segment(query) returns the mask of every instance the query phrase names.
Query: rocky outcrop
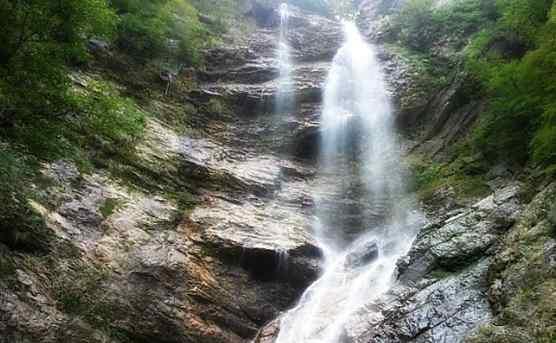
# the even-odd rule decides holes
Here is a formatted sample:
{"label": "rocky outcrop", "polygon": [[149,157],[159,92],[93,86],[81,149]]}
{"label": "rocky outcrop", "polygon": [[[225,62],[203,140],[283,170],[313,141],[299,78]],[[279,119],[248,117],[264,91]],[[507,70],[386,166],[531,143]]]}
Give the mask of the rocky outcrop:
{"label": "rocky outcrop", "polygon": [[357,268],[368,264],[377,258],[379,254],[379,249],[377,244],[374,240],[363,244],[356,250],[347,255],[346,260],[346,265]]}
{"label": "rocky outcrop", "polygon": [[[248,185],[239,197],[239,188],[231,188],[236,197],[227,206],[217,201],[227,193],[212,193],[209,178],[206,192],[199,188],[202,201],[195,211],[183,216],[176,201],[163,192],[160,196],[148,195],[140,190],[131,190],[102,172],[82,176],[72,164],[60,162],[45,167],[44,174],[52,183],[45,190],[47,203],[34,202],[34,206],[44,215],[63,251],[52,251],[44,261],[41,257],[23,262],[26,257],[8,255],[13,274],[2,280],[2,332],[4,337],[16,340],[27,338],[34,342],[43,335],[42,342],[75,341],[83,342],[120,341],[120,336],[136,341],[167,342],[242,342],[255,334],[257,327],[290,305],[300,292],[318,273],[319,252],[304,234],[304,217],[298,216],[292,230],[297,236],[283,236],[280,241],[261,235],[267,211],[249,211],[271,200],[249,192],[274,186],[274,182],[266,182],[270,176],[244,165],[239,169],[249,175],[234,174],[235,167],[223,172],[239,184]],[[158,123],[152,122],[146,143],[139,147],[146,166],[156,155],[156,162],[180,171],[179,164],[193,161],[192,150],[184,149],[180,137]],[[230,221],[218,211],[238,211],[243,220]],[[208,173],[213,172],[208,165],[196,160],[196,166]],[[284,208],[276,208],[275,215],[290,215]],[[252,241],[242,240],[242,232],[252,235]],[[180,159],[180,154],[189,156],[189,160]],[[208,212],[213,214],[208,218],[201,214]],[[163,137],[165,146],[157,142]],[[242,212],[238,210],[243,206],[249,206]],[[289,224],[281,222],[282,227],[287,228]],[[158,185],[165,188],[161,178]],[[205,146],[205,153],[212,151]]]}
{"label": "rocky outcrop", "polygon": [[[289,38],[297,67],[293,72],[297,111],[280,118],[263,115],[272,111],[277,93],[276,66],[277,12],[253,3],[245,12],[264,12],[263,26],[206,52],[209,69],[196,74],[202,86],[186,95],[185,100],[200,110],[186,119],[188,135],[180,134],[161,120],[150,120],[143,141],[138,144],[133,160],[113,162],[84,174],[71,163],[60,161],[44,167],[44,183],[36,188],[43,195],[32,204],[46,219],[56,249],[37,259],[14,255],[6,246],[1,246],[2,266],[9,273],[0,282],[2,300],[0,332],[7,340],[57,342],[245,342],[255,336],[258,328],[292,305],[299,295],[319,275],[321,254],[312,239],[310,230],[313,213],[313,200],[309,190],[314,168],[283,157],[292,147],[290,139],[316,124],[322,84],[328,67],[328,60],[335,52],[342,38],[339,24],[292,8]],[[180,112],[177,104],[154,101],[146,108],[161,118]]]}
{"label": "rocky outcrop", "polygon": [[[503,247],[502,239],[518,221],[523,220],[522,185],[516,181],[497,189],[490,195],[469,206],[451,206],[437,207],[431,215],[435,218],[420,231],[408,255],[398,262],[396,285],[389,291],[374,301],[362,304],[360,309],[350,318],[344,330],[344,339],[349,342],[462,342],[464,338],[473,335],[481,326],[493,320],[494,314],[490,292],[492,270],[496,269],[497,250]],[[260,331],[257,342],[272,342],[279,331],[279,321],[273,321]],[[372,245],[353,257],[355,263],[361,259],[374,258],[374,249]]]}
{"label": "rocky outcrop", "polygon": [[[316,115],[322,82],[327,66],[320,58],[330,55],[338,42],[337,26],[327,19],[296,12],[291,21],[297,32],[290,38],[300,46],[294,50],[297,59],[307,61],[295,70],[300,112],[279,119],[261,115],[267,111],[258,106],[276,97],[275,28],[271,26],[249,33],[244,42],[231,42],[207,52],[207,59],[213,68],[199,74],[202,90],[191,92],[185,99],[200,110],[187,119],[187,134],[179,133],[161,120],[149,120],[144,138],[129,161],[107,161],[84,174],[75,165],[62,161],[45,165],[33,206],[46,220],[53,243],[50,251],[40,256],[19,255],[0,243],[0,268],[5,275],[0,280],[0,336],[10,342],[246,342],[253,338],[261,326],[292,305],[299,295],[320,273],[321,252],[310,237],[314,203],[308,187],[314,172],[313,167],[284,157],[288,140],[309,125]],[[160,118],[179,112],[181,104],[154,101],[145,108]],[[326,47],[318,41],[331,42]]]}
{"label": "rocky outcrop", "polygon": [[472,333],[482,324],[492,319],[492,313],[487,292],[489,271],[493,263],[493,258],[500,239],[517,219],[522,208],[519,198],[519,185],[515,184],[498,190],[469,208],[463,208],[447,213],[421,230],[407,257],[398,262],[398,285],[379,300],[366,306],[348,327],[346,333],[355,342],[460,342],[468,335]]}
{"label": "rocky outcrop", "polygon": [[433,222],[422,229],[417,238],[405,261],[401,261],[399,265],[400,273],[400,279],[407,282],[416,282],[435,269],[447,271],[454,271],[484,256],[497,240],[499,234],[505,232],[514,222],[520,210],[518,197],[519,185],[510,185],[497,191],[492,195],[482,200],[469,208],[460,209],[447,213],[445,217]]}
{"label": "rocky outcrop", "polygon": [[[474,83],[464,71],[462,53],[471,33],[454,32],[452,36],[439,38],[429,43],[433,45],[424,52],[420,49],[419,42],[402,42],[397,31],[393,29],[396,15],[407,1],[385,1],[365,0],[360,3],[359,23],[365,30],[367,37],[381,46],[380,57],[383,63],[384,70],[389,77],[387,79],[397,112],[396,121],[398,127],[408,136],[412,138],[411,150],[437,159],[448,158],[450,147],[466,137],[485,105],[481,96],[470,91]],[[433,1],[434,6],[444,6],[450,2],[444,1]]]}
{"label": "rocky outcrop", "polygon": [[526,207],[516,223],[507,233],[495,253],[488,277],[488,293],[494,315],[493,320],[467,339],[472,343],[499,341],[526,341],[549,342],[555,335],[556,321],[553,315],[555,306],[554,298],[556,281],[556,275],[553,262],[554,254],[554,238],[555,227],[550,218],[556,194],[556,184],[552,183],[537,188],[538,192]]}
{"label": "rocky outcrop", "polygon": [[[211,49],[208,53],[209,69],[200,76],[206,82],[203,88],[206,93],[225,99],[234,106],[238,114],[250,116],[257,114],[270,113],[276,109],[276,98],[279,86],[277,52],[277,27],[279,14],[275,8],[270,17],[274,19],[242,41],[239,46],[235,41],[232,46],[226,44],[220,48]],[[297,106],[313,104],[312,111],[316,112],[320,99],[322,85],[328,69],[329,62],[341,43],[342,31],[339,23],[320,16],[305,13],[292,7],[289,14],[287,39],[291,48],[291,56],[294,61],[295,69],[291,71],[293,78],[292,93],[287,96],[295,98]]]}
{"label": "rocky outcrop", "polygon": [[[397,285],[377,300],[363,305],[359,312],[350,319],[342,337],[347,342],[491,342],[495,340],[528,341],[549,341],[553,336],[553,321],[546,315],[553,306],[553,302],[543,305],[554,291],[552,274],[553,240],[549,239],[550,231],[550,209],[545,206],[554,193],[553,186],[545,186],[533,201],[528,204],[523,193],[528,186],[513,179],[511,173],[499,173],[500,168],[496,167],[484,176],[492,189],[492,194],[469,204],[456,201],[453,194],[439,194],[437,198],[448,201],[429,212],[431,222],[422,228],[407,257],[398,262]],[[465,89],[466,77],[456,66],[448,72],[448,80],[444,85],[425,88],[420,84],[418,72],[404,52],[387,45],[380,54],[388,74],[392,94],[397,102],[399,127],[411,130],[417,141],[411,150],[437,157],[468,134],[470,128],[484,107],[482,99],[470,99]],[[370,13],[369,37],[377,41],[384,40],[387,32],[380,30],[398,5],[394,2],[363,1],[363,9]],[[306,143],[319,140],[319,127],[314,127],[297,138],[301,145],[309,145],[308,149],[300,149],[300,156],[314,155],[315,148]],[[256,342],[273,342],[280,329],[280,320],[271,322],[260,331]],[[528,328],[527,313],[535,316]],[[533,293],[537,298],[527,299]],[[372,259],[372,246],[368,251]]]}
{"label": "rocky outcrop", "polygon": [[[187,127],[180,132],[161,120],[150,119],[144,137],[132,157],[121,156],[84,172],[67,160],[46,164],[35,186],[37,197],[29,201],[47,222],[48,243],[44,249],[28,251],[0,243],[0,342],[177,342],[248,342],[271,343],[278,334],[280,313],[291,307],[321,270],[321,253],[312,236],[315,197],[320,197],[322,207],[341,209],[328,214],[331,222],[345,225],[346,241],[364,225],[362,217],[379,223],[387,210],[368,205],[355,177],[348,187],[349,197],[328,194],[326,184],[337,182],[332,176],[314,187],[315,166],[311,161],[317,154],[320,131],[318,115],[324,78],[342,37],[339,23],[293,9],[289,37],[296,66],[294,70],[295,111],[273,115],[278,90],[275,45],[277,33],[275,8],[253,0],[245,11],[256,15],[261,26],[206,52],[207,70],[196,72],[201,88],[188,93],[180,103],[153,100],[146,108],[162,119],[168,112],[179,113]],[[553,275],[556,258],[554,237],[554,184],[543,188],[530,204],[524,204],[521,184],[505,174],[492,180],[493,193],[469,206],[457,203],[449,192],[437,196],[450,202],[434,208],[430,223],[421,230],[407,257],[398,262],[397,286],[377,300],[367,304],[349,321],[343,337],[349,342],[488,342],[490,338],[513,336],[524,342],[542,338],[536,328],[551,326],[552,302],[545,308],[541,300],[553,299]],[[444,89],[423,89],[415,80],[417,72],[401,52],[384,47],[380,54],[398,107],[400,127],[423,126],[414,148],[435,155],[464,135],[482,108],[481,100],[468,102],[462,89],[462,76],[456,75]],[[387,17],[402,1],[361,1],[364,12],[370,19],[369,36],[378,41],[384,40]],[[373,261],[379,252],[372,242],[347,259],[355,266]],[[543,313],[548,319],[531,329],[527,327],[527,313]],[[106,56],[104,42],[90,41],[90,48]],[[522,240],[530,243],[533,255],[522,253]],[[198,111],[184,114],[182,107],[193,104]],[[524,301],[528,290],[542,299]],[[483,323],[491,336],[478,329]]]}

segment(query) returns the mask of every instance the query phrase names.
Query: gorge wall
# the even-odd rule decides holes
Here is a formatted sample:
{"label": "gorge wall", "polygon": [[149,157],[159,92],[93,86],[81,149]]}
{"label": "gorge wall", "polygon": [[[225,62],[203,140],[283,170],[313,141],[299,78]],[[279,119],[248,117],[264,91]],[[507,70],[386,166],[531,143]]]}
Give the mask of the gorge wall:
{"label": "gorge wall", "polygon": [[[133,156],[123,159],[113,157],[85,172],[69,160],[43,164],[42,176],[32,184],[39,197],[30,204],[46,220],[45,239],[39,248],[18,244],[18,240],[3,239],[0,245],[0,342],[148,342],[152,343],[219,342],[273,342],[280,328],[275,318],[294,305],[304,290],[320,275],[322,253],[311,235],[315,208],[313,189],[320,132],[321,95],[324,79],[342,39],[341,25],[332,19],[294,9],[289,19],[296,106],[290,113],[273,113],[278,87],[275,45],[278,35],[279,16],[274,7],[255,1],[244,10],[252,23],[246,28],[231,31],[218,46],[206,51],[207,68],[179,76],[194,85],[185,92],[177,91],[166,97],[154,96],[140,104],[149,114],[145,137],[138,143]],[[462,194],[449,182],[431,190],[421,204],[428,218],[407,256],[398,262],[397,285],[384,295],[369,303],[346,323],[344,342],[548,342],[554,331],[556,244],[554,239],[556,183],[534,176],[534,172],[500,164],[483,166],[478,156],[461,162],[474,170],[473,177],[480,175],[481,191]],[[424,87],[413,61],[392,45],[384,44],[383,25],[403,2],[363,0],[358,21],[369,40],[377,42],[392,97],[397,108],[397,123],[404,135],[405,161],[409,165],[453,160],[453,146],[464,139],[484,106],[482,100],[463,97],[462,76],[457,68],[450,69],[443,87]],[[131,93],[134,85],[115,53],[99,57],[91,67],[74,72],[75,87],[87,88],[98,78],[108,77]],[[365,215],[361,198],[333,198],[336,219],[359,223]]]}

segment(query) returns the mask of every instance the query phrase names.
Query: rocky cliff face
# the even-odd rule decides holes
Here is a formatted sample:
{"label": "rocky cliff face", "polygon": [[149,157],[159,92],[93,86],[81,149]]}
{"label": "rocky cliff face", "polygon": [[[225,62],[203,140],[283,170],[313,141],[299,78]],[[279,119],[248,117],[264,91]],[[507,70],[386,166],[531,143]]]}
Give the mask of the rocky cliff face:
{"label": "rocky cliff face", "polygon": [[[341,37],[337,24],[321,17],[298,13],[291,17],[296,60],[302,61],[295,73],[300,111],[277,116],[271,114],[277,90],[275,49],[277,30],[275,24],[276,14],[271,8],[257,8],[258,13],[264,10],[269,21],[258,28],[207,52],[209,69],[196,75],[201,84],[180,103],[153,100],[144,108],[160,118],[176,113],[183,116],[183,106],[193,106],[200,109],[185,118],[187,135],[180,132],[163,120],[150,119],[144,140],[138,144],[133,161],[115,161],[117,173],[98,168],[83,174],[71,163],[61,161],[44,166],[41,182],[35,186],[42,199],[32,204],[48,223],[50,244],[44,253],[30,253],[1,245],[3,276],[0,281],[0,333],[4,342],[248,342],[261,326],[292,305],[319,272],[320,251],[313,243],[309,230],[312,219],[312,196],[308,191],[314,170],[312,165],[298,162],[290,152],[296,137],[315,125],[321,85],[329,59],[334,53]],[[74,78],[84,85],[90,76],[82,73]]]}
{"label": "rocky cliff face", "polygon": [[[43,166],[43,176],[35,186],[41,200],[32,203],[48,222],[49,243],[45,251],[30,252],[0,244],[0,342],[247,342],[255,337],[261,327],[270,322],[258,336],[258,342],[271,342],[279,327],[274,319],[293,304],[305,288],[319,275],[321,253],[311,237],[313,209],[314,156],[318,145],[320,94],[327,68],[341,40],[340,26],[332,20],[297,11],[292,14],[290,35],[296,66],[294,83],[297,105],[293,113],[272,114],[277,93],[276,12],[270,7],[259,5],[249,8],[259,19],[258,27],[207,52],[208,69],[196,75],[201,85],[178,102],[152,99],[144,108],[154,114],[131,162],[115,161],[117,174],[101,167],[84,173],[71,163],[61,161]],[[398,285],[377,301],[367,304],[350,323],[345,332],[346,342],[437,342],[484,341],[489,337],[507,337],[509,331],[524,341],[537,339],[524,317],[518,326],[508,319],[529,303],[515,299],[540,275],[551,276],[538,293],[553,298],[555,249],[551,204],[554,200],[554,185],[543,184],[532,190],[520,176],[495,169],[486,177],[492,193],[485,197],[458,202],[449,188],[437,192],[427,214],[431,223],[423,228],[408,256],[399,262]],[[458,100],[458,78],[441,90],[421,89],[414,81],[415,72],[401,54],[385,48],[382,56],[399,109],[400,124],[408,131],[421,132],[411,145],[432,156],[464,135],[481,107],[480,102],[461,104]],[[378,28],[393,2],[362,1],[371,28]],[[178,130],[163,119],[177,112],[186,123],[184,130]],[[531,242],[532,256],[524,253],[520,241]],[[182,109],[190,106],[199,109],[185,115]],[[537,314],[539,306],[527,308]],[[345,203],[347,207],[363,204]],[[490,323],[484,331],[479,326]]]}
{"label": "rocky cliff face", "polygon": [[[554,309],[554,302],[547,300],[554,291],[554,268],[551,264],[554,228],[549,219],[554,195],[551,180],[535,179],[528,170],[512,170],[502,165],[490,166],[481,172],[491,193],[487,196],[469,196],[458,200],[450,187],[437,190],[423,205],[431,221],[427,226],[423,227],[407,257],[398,263],[398,285],[376,302],[367,305],[346,329],[347,342],[481,342],[532,341],[548,342],[554,339],[554,320],[546,319],[547,307]],[[465,139],[485,105],[483,99],[467,97],[465,87],[466,77],[457,66],[457,52],[447,44],[434,46],[431,53],[441,60],[452,61],[452,67],[446,70],[447,81],[440,86],[422,87],[418,70],[404,51],[388,44],[384,45],[383,59],[386,73],[389,73],[393,96],[398,106],[398,122],[401,130],[409,133],[411,154],[425,155],[437,159],[453,159],[451,147]],[[380,43],[388,40],[388,22],[404,2],[368,0],[361,3],[361,24],[367,27],[369,39]],[[529,324],[525,318],[529,312]]]}
{"label": "rocky cliff face", "polygon": [[[437,189],[423,206],[431,223],[421,229],[407,257],[398,262],[397,286],[377,300],[366,304],[345,328],[344,342],[455,342],[532,341],[549,342],[554,336],[554,321],[546,319],[547,308],[554,308],[554,303],[540,304],[554,294],[553,239],[553,228],[550,219],[553,184],[542,180],[539,185],[532,188],[533,179],[527,171],[513,171],[503,166],[490,166],[484,172],[484,181],[489,189],[486,196],[468,196],[459,199],[450,187]],[[447,70],[447,82],[440,86],[422,86],[418,69],[404,51],[390,45],[383,45],[389,20],[404,2],[387,1],[362,1],[360,24],[366,27],[369,39],[378,43],[382,49],[381,58],[389,79],[392,96],[397,105],[399,128],[408,134],[408,152],[442,160],[450,157],[450,148],[464,139],[484,106],[482,99],[471,99],[466,96],[464,87],[465,77],[457,67]],[[278,320],[270,323],[260,332],[256,342],[272,342],[281,328]],[[454,57],[455,52],[439,45],[436,52],[447,60]],[[523,310],[532,316],[527,326]]]}
{"label": "rocky cliff face", "polygon": [[[411,52],[411,48],[393,39],[392,27],[396,15],[407,1],[377,0],[363,0],[360,5],[359,23],[364,29],[369,39],[382,47],[381,56],[385,70],[388,74],[393,99],[398,109],[397,122],[400,129],[412,140],[411,149],[416,152],[439,158],[448,158],[452,146],[466,137],[485,105],[483,98],[469,96],[466,82],[467,75],[463,72],[461,54],[465,45],[455,44],[454,41],[465,41],[470,37],[456,33],[434,43],[427,54]],[[423,67],[423,63],[431,63],[430,56],[434,56],[436,75],[428,75],[431,71]],[[441,6],[450,1],[433,1],[434,6]]]}

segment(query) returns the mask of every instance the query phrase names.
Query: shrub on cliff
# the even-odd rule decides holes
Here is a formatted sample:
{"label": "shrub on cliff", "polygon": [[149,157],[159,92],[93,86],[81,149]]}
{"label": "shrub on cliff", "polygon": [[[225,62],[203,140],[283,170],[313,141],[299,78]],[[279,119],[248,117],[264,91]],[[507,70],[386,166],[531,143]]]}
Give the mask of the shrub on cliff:
{"label": "shrub on cliff", "polygon": [[33,161],[12,149],[6,144],[0,142],[0,201],[3,205],[0,209],[0,243],[6,245],[11,249],[29,252],[43,252],[48,249],[49,237],[48,230],[43,220],[31,207],[28,202],[30,189],[29,185],[30,181],[34,174]]}
{"label": "shrub on cliff", "polygon": [[[547,166],[556,164],[556,41],[556,7],[549,1],[524,0],[510,1],[503,0],[498,2],[501,15],[496,29],[482,39],[482,50],[480,54],[471,57],[475,60],[472,65],[482,67],[471,70],[480,73],[477,77],[483,80],[489,100],[489,109],[482,117],[475,134],[476,146],[492,156],[507,157],[523,162],[531,159],[535,162]],[[525,47],[525,52],[507,51],[517,46]]]}
{"label": "shrub on cliff", "polygon": [[444,40],[448,40],[457,45],[464,43],[469,35],[475,32],[490,20],[494,12],[491,0],[456,0],[440,6],[433,0],[409,0],[395,17],[393,23],[393,31],[404,45],[421,52],[429,52],[430,48]]}
{"label": "shrub on cliff", "polygon": [[106,0],[83,0],[79,1],[67,0],[54,1],[44,0],[0,0],[0,17],[2,21],[0,25],[0,85],[0,126],[14,126],[19,118],[30,114],[55,117],[64,112],[67,99],[68,82],[66,66],[81,60],[85,57],[87,38],[94,35],[110,35],[113,31],[116,18]]}
{"label": "shrub on cliff", "polygon": [[130,0],[117,0],[113,3],[116,8],[121,19],[118,26],[117,44],[136,58],[145,60],[163,57],[171,57],[188,64],[195,64],[199,62],[199,49],[207,38],[205,29],[199,20],[196,8],[185,0],[158,0],[152,1]]}
{"label": "shrub on cliff", "polygon": [[409,0],[395,18],[393,29],[395,36],[404,45],[415,51],[434,56],[439,50],[441,55],[447,51],[435,47],[450,47],[459,52],[465,45],[467,58],[465,67],[476,96],[486,98],[489,108],[482,114],[474,133],[474,146],[489,156],[515,160],[521,163],[532,161],[547,167],[556,165],[556,40],[556,12],[552,0],[455,0],[442,5],[433,0]]}

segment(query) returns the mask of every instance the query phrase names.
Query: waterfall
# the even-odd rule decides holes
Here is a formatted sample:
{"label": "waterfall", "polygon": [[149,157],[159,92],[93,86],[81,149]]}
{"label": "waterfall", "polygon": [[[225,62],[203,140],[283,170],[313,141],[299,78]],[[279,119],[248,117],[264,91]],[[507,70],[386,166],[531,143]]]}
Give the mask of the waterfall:
{"label": "waterfall", "polygon": [[[416,234],[417,223],[420,217],[417,211],[412,210],[404,193],[403,179],[396,139],[394,134],[392,112],[382,72],[373,47],[366,43],[354,23],[345,22],[344,27],[345,43],[336,54],[327,78],[322,113],[322,137],[320,153],[319,179],[315,187],[317,212],[314,229],[317,240],[324,252],[324,271],[322,276],[305,291],[296,307],[284,314],[280,320],[280,330],[276,343],[335,343],[344,341],[346,323],[363,307],[390,289],[393,285],[396,261],[407,253]],[[358,220],[354,223],[345,211],[356,213]]]}
{"label": "waterfall", "polygon": [[277,52],[277,56],[279,72],[278,85],[275,108],[275,113],[283,113],[291,110],[294,101],[293,96],[292,67],[290,49],[288,41],[288,33],[289,9],[287,3],[282,3],[279,9],[280,19],[280,26]]}

